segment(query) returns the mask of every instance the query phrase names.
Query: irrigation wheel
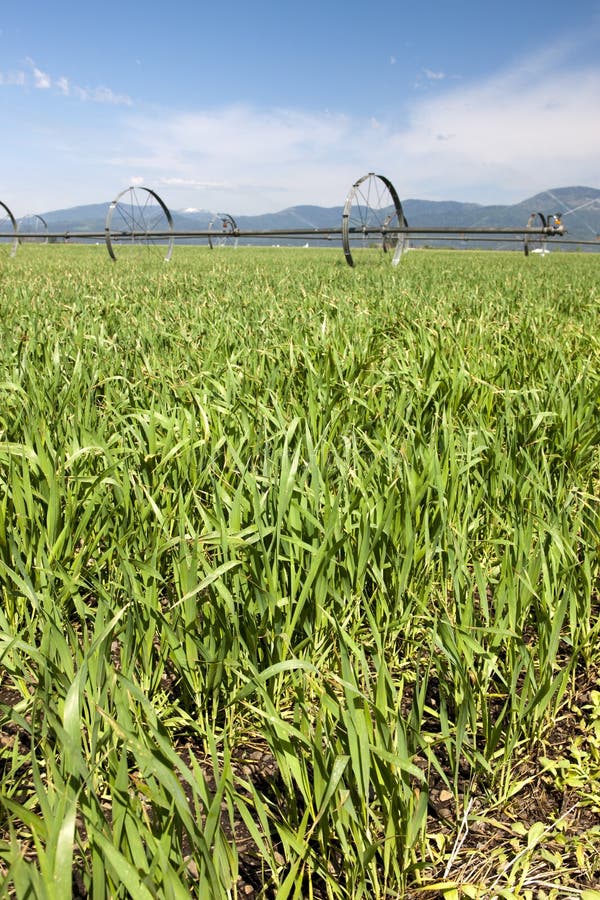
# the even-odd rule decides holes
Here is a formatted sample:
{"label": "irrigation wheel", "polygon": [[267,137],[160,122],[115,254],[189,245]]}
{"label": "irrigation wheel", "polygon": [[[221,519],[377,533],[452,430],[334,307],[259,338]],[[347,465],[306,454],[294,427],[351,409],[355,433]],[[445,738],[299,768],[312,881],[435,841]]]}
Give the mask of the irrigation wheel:
{"label": "irrigation wheel", "polygon": [[7,205],[0,201],[0,246],[2,250],[12,257],[15,255],[18,244],[18,239],[17,234],[18,228],[16,220]]}
{"label": "irrigation wheel", "polygon": [[19,243],[48,243],[48,227],[46,222],[42,216],[35,214],[30,214],[21,218],[18,223]]}
{"label": "irrigation wheel", "polygon": [[[525,256],[528,256],[531,252],[538,251],[544,253],[546,249],[546,235],[533,235],[525,234],[523,247]],[[547,228],[547,220],[543,213],[539,212],[532,212],[529,217],[526,228]]]}
{"label": "irrigation wheel", "polygon": [[212,249],[216,247],[232,246],[237,247],[237,225],[232,215],[219,213],[211,219],[208,228],[209,233],[208,238],[209,247]]}
{"label": "irrigation wheel", "polygon": [[375,245],[381,246],[384,252],[393,252],[392,264],[396,266],[407,244],[407,234],[386,232],[387,228],[408,227],[397,192],[392,184],[385,176],[368,173],[356,181],[346,199],[342,219],[342,241],[347,264],[354,267],[352,249],[365,248]]}
{"label": "irrigation wheel", "polygon": [[119,251],[147,251],[166,261],[170,260],[172,254],[174,238],[173,231],[173,222],[170,211],[158,195],[148,188],[132,186],[121,192],[110,205],[105,224],[105,238],[108,252],[112,259],[116,260],[115,245],[119,245]]}

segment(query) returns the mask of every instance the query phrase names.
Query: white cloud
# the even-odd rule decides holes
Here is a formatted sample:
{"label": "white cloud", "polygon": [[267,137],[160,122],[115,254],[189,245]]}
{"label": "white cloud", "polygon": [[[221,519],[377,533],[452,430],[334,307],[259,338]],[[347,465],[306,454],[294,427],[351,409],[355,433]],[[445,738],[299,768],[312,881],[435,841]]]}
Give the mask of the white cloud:
{"label": "white cloud", "polygon": [[[128,95],[115,93],[109,88],[101,86],[91,88],[83,87],[73,84],[64,75],[56,78],[41,70],[31,58],[27,58],[26,62],[30,68],[34,88],[47,90],[53,89],[65,97],[72,96],[83,102],[91,102],[104,104],[132,106],[133,102]],[[17,84],[24,87],[28,85],[28,78],[23,71],[4,76],[0,72],[0,85],[7,84]]]}
{"label": "white cloud", "polygon": [[83,102],[91,102],[103,104],[132,106],[133,102],[129,96],[114,93],[111,89],[105,87],[87,88],[83,88],[74,84],[71,93]]}
{"label": "white cloud", "polygon": [[[600,65],[581,70],[560,66],[560,52],[554,47],[474,85],[446,81],[438,94],[413,99],[400,122],[373,116],[359,120],[343,114],[283,109],[261,110],[246,106],[149,116],[131,115],[122,124],[122,147],[110,160],[110,165],[144,172],[146,182],[176,197],[176,205],[231,206],[233,212],[260,212],[298,203],[342,204],[352,183],[365,172],[375,171],[390,177],[401,197],[417,196],[485,202],[512,202],[549,187],[576,183],[598,185],[599,177],[597,149],[600,143]],[[431,74],[433,80],[443,81],[441,72]]]}
{"label": "white cloud", "polygon": [[232,184],[222,181],[205,181],[197,179],[187,178],[161,178],[161,184],[170,187],[184,188],[189,187],[197,189],[210,189],[217,188],[230,189]]}
{"label": "white cloud", "polygon": [[412,108],[409,128],[390,136],[390,152],[403,156],[408,168],[417,175],[419,184],[437,184],[437,193],[442,191],[444,181],[452,193],[469,187],[472,198],[494,183],[500,198],[507,189],[514,195],[529,189],[575,183],[598,183],[597,149],[600,144],[600,66],[578,71],[564,69],[554,58],[550,67],[544,55],[532,63],[525,63],[471,87],[460,87],[417,103]]}
{"label": "white cloud", "polygon": [[97,103],[103,103],[115,105],[124,105],[129,106],[133,105],[133,101],[128,95],[115,93],[109,88],[102,86],[88,90],[88,98]]}
{"label": "white cloud", "polygon": [[[49,127],[43,140],[49,167],[70,169],[64,189],[75,191],[76,179],[97,196],[111,196],[119,184],[143,184],[157,191],[169,206],[229,210],[232,214],[259,213],[299,204],[341,205],[357,178],[372,170],[391,179],[401,198],[416,197],[506,203],[520,200],[541,190],[568,184],[599,185],[598,148],[600,141],[600,62],[584,68],[576,64],[577,46],[564,43],[518,62],[503,71],[470,84],[451,76],[428,79],[435,90],[413,96],[386,115],[377,107],[361,118],[328,110],[262,109],[244,105],[179,111],[154,108],[143,113],[126,97],[106,88],[82,88],[63,76],[51,79],[54,94],[90,104],[86,121],[77,109],[76,121]],[[114,104],[111,129],[96,127],[92,103]],[[0,85],[15,83],[33,85],[33,73],[0,74]]]}
{"label": "white cloud", "polygon": [[424,76],[429,80],[437,81],[445,79],[447,77],[445,73],[440,71],[434,71],[427,68],[423,70]]}
{"label": "white cloud", "polygon": [[31,59],[27,59],[27,61],[31,66],[35,87],[39,89],[49,89],[51,86],[51,80],[48,74],[38,68]]}
{"label": "white cloud", "polygon": [[[122,143],[110,160],[112,167],[145,172],[145,183],[164,186],[176,200],[174,205],[180,208],[187,205],[222,206],[218,199],[228,195],[227,204],[235,204],[237,212],[260,212],[287,204],[302,202],[303,193],[308,202],[342,203],[335,186],[343,170],[355,173],[355,165],[344,162],[344,146],[352,144],[354,123],[348,116],[280,109],[263,111],[241,105],[219,110],[156,116],[131,116],[120,127]],[[353,174],[347,174],[348,186],[354,181]],[[377,131],[369,121],[367,129]]]}
{"label": "white cloud", "polygon": [[25,72],[21,71],[11,71],[4,73],[0,72],[0,86],[23,86],[25,83]]}

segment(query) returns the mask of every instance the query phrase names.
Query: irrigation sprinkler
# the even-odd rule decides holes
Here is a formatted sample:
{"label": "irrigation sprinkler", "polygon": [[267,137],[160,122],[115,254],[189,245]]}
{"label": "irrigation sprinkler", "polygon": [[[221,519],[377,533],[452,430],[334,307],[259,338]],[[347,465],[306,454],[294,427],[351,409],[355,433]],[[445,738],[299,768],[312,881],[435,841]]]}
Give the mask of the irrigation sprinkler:
{"label": "irrigation sprinkler", "polygon": [[[532,252],[539,252],[544,253],[546,249],[546,235],[533,235],[527,234],[524,236],[523,249],[526,257]],[[542,212],[532,212],[529,217],[527,224],[527,229],[532,229],[536,227],[546,228],[548,224],[546,217]]]}
{"label": "irrigation sprinkler", "polygon": [[141,249],[154,252],[166,261],[170,260],[172,254],[174,238],[173,222],[170,211],[160,197],[152,189],[132,186],[120,192],[109,206],[105,227],[105,239],[108,252],[112,259],[116,260],[115,246],[128,251]]}
{"label": "irrigation sprinkler", "polygon": [[341,227],[311,227],[276,229],[240,230],[231,215],[222,213],[214,216],[206,230],[175,230],[170,210],[156,192],[146,187],[132,186],[120,192],[109,207],[103,232],[49,232],[42,216],[25,216],[17,237],[17,224],[8,207],[0,201],[0,242],[11,245],[10,255],[14,255],[19,240],[104,240],[111,260],[117,260],[117,253],[146,250],[167,261],[171,258],[175,237],[189,240],[208,239],[209,248],[234,243],[240,238],[331,241],[340,239],[348,265],[355,266],[353,252],[361,248],[376,246],[392,256],[392,264],[397,266],[410,238],[419,243],[429,239],[436,241],[453,240],[466,241],[522,242],[526,256],[539,245],[544,249],[547,238],[564,234],[565,230],[559,217],[532,213],[525,228],[483,227],[409,227],[396,190],[390,180],[383,175],[368,173],[354,183],[346,199],[343,209]]}
{"label": "irrigation sprinkler", "polygon": [[48,227],[46,221],[41,215],[35,214],[30,214],[23,217],[18,220],[18,237],[19,243],[29,242],[34,243],[48,243]]}
{"label": "irrigation sprinkler", "polygon": [[392,230],[397,226],[408,228],[408,224],[403,212],[401,203],[393,185],[385,176],[368,173],[355,182],[346,199],[342,219],[342,242],[346,260],[349,266],[354,267],[351,244],[367,247],[375,235],[379,238],[384,252],[393,251],[392,264],[397,265],[406,246],[408,238],[406,232],[396,232]]}
{"label": "irrigation sprinkler", "polygon": [[238,229],[235,220],[231,215],[227,214],[217,213],[211,220],[208,227],[208,243],[210,248],[221,247],[233,244],[237,248],[238,240]]}
{"label": "irrigation sprinkler", "polygon": [[0,244],[8,248],[8,255],[12,257],[16,252],[18,244],[17,232],[18,230],[17,222],[11,211],[6,204],[0,201]]}

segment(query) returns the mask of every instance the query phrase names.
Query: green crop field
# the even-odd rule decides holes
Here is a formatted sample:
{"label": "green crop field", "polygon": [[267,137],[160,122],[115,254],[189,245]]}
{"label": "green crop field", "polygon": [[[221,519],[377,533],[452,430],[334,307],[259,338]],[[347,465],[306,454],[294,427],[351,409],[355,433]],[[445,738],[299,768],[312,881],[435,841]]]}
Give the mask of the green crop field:
{"label": "green crop field", "polygon": [[169,265],[147,258],[108,260],[104,247],[24,246],[0,263],[0,896],[23,898],[366,898],[599,899],[600,888],[600,258],[596,255],[423,251],[407,254],[396,269],[376,251],[358,251],[356,269],[347,268],[341,250],[177,248]]}

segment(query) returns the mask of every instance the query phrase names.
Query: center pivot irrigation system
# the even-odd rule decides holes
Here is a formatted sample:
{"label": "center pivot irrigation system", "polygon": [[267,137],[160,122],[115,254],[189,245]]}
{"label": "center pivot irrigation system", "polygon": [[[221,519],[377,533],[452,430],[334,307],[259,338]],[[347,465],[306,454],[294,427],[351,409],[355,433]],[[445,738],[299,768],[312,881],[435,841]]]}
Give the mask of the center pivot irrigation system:
{"label": "center pivot irrigation system", "polygon": [[0,242],[9,245],[11,256],[15,254],[19,243],[26,241],[45,242],[63,240],[87,241],[104,239],[110,257],[115,261],[119,252],[134,247],[154,248],[166,262],[171,259],[175,238],[191,240],[206,239],[211,248],[244,239],[259,238],[311,239],[328,240],[340,237],[348,266],[355,266],[353,251],[363,248],[378,246],[392,257],[392,265],[397,265],[410,239],[463,240],[522,242],[525,254],[545,251],[547,239],[566,234],[560,218],[536,212],[531,214],[524,228],[409,227],[397,193],[391,181],[382,175],[368,173],[355,182],[346,198],[340,227],[251,230],[240,230],[230,214],[218,214],[212,219],[207,230],[175,230],[172,216],[167,206],[155,191],[144,187],[130,187],[122,191],[109,206],[104,232],[50,232],[43,217],[28,215],[18,222],[7,206],[0,201]]}

